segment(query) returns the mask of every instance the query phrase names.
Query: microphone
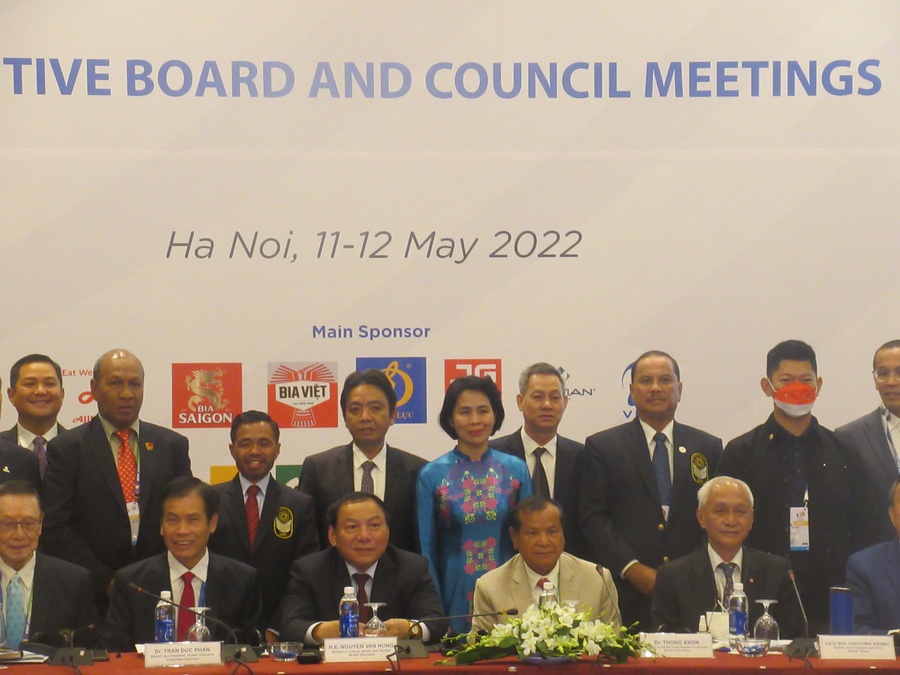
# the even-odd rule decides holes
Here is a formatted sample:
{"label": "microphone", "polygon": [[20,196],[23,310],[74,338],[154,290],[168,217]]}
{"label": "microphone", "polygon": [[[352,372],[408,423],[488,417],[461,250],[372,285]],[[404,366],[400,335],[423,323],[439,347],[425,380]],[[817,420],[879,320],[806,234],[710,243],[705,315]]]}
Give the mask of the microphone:
{"label": "microphone", "polygon": [[[420,625],[430,620],[439,621],[448,621],[452,619],[472,619],[481,617],[504,616],[514,616],[519,614],[519,610],[514,608],[504,610],[484,613],[472,613],[442,617],[430,617],[423,619],[410,620],[411,625],[418,624]],[[399,640],[396,652],[400,658],[417,658],[428,657],[425,648],[420,640]],[[441,650],[452,648],[450,642],[447,642],[442,645]],[[460,638],[453,638],[454,642]]]}
{"label": "microphone", "polygon": [[178,609],[186,611],[192,614],[204,616],[209,621],[224,628],[228,634],[228,638],[234,641],[234,645],[223,645],[222,651],[224,660],[237,662],[252,663],[258,662],[258,656],[251,646],[238,644],[237,632],[227,624],[215,617],[197,611],[192,608],[181,605],[169,599],[165,599],[129,581],[128,587],[140,594],[146,595],[152,598],[166,603]]}
{"label": "microphone", "polygon": [[803,621],[804,637],[795,639],[784,649],[784,653],[790,658],[802,658],[807,659],[811,656],[817,656],[816,639],[809,639],[809,627],[807,615],[796,583],[796,579],[793,570],[789,568],[786,574],[790,580],[800,608]]}
{"label": "microphone", "polygon": [[619,625],[622,626],[622,617],[616,599],[612,594],[604,574],[604,569],[601,564],[597,564],[596,569],[599,574],[607,594],[612,602]]}

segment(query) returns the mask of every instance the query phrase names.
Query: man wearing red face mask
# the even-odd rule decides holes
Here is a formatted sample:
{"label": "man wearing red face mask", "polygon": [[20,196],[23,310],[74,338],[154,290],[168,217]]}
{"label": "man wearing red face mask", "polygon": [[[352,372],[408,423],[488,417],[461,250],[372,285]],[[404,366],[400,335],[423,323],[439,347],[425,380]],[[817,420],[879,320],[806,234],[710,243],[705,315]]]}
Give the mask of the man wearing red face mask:
{"label": "man wearing red face mask", "polygon": [[757,499],[754,526],[746,541],[749,546],[790,559],[810,622],[810,632],[827,632],[829,616],[829,586],[843,585],[846,560],[850,553],[877,542],[877,535],[867,509],[871,498],[862,479],[863,473],[854,456],[831,431],[821,426],[811,412],[822,385],[822,378],[818,377],[815,352],[807,343],[796,340],[787,340],[776,345],[767,355],[767,376],[760,381],[762,391],[774,401],[774,410],[765,423],[726,444],[715,473],[745,480]]}

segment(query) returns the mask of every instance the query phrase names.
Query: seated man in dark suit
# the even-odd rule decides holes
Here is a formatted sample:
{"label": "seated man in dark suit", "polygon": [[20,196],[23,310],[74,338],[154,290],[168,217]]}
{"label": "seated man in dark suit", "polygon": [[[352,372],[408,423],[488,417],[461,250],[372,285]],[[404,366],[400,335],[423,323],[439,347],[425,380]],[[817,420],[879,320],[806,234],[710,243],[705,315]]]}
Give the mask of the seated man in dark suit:
{"label": "seated man in dark suit", "polygon": [[[234,629],[252,633],[259,623],[260,601],[256,570],[241,562],[208,552],[207,545],[210,534],[216,530],[219,496],[214,488],[194,477],[178,477],[161,490],[161,533],[167,552],[127,566],[116,574],[113,595],[104,626],[104,637],[108,650],[134,651],[135,645],[153,642],[155,637],[155,609],[157,599],[130,586],[135,585],[157,596],[164,590],[171,590],[173,603],[189,607],[209,607],[208,614]],[[183,641],[196,616],[179,608],[176,612],[176,640]],[[214,640],[228,640],[228,632],[220,625],[210,622],[208,626]]]}
{"label": "seated man in dark suit", "polygon": [[345,380],[340,398],[341,409],[345,424],[352,437],[351,443],[308,456],[304,461],[298,489],[314,498],[321,549],[329,547],[327,510],[333,502],[354,491],[361,491],[376,495],[384,502],[394,519],[389,543],[405,550],[418,552],[415,500],[417,475],[426,460],[386,444],[386,433],[397,417],[397,397],[392,384],[382,371],[372,369],[351,373]]}
{"label": "seated man in dark suit", "polygon": [[315,552],[319,549],[312,499],[307,495],[277,482],[271,474],[280,449],[278,425],[266,413],[250,410],[237,415],[232,422],[230,451],[240,472],[232,481],[214,486],[221,498],[217,527],[209,541],[210,550],[248,564],[257,569],[262,597],[261,629],[278,630],[278,621],[274,614],[286,590],[290,565],[302,556]]}
{"label": "seated man in dark suit", "polygon": [[421,638],[426,641],[437,639],[446,631],[441,605],[425,557],[388,545],[389,533],[388,514],[382,501],[373,495],[354,492],[332,504],[328,511],[330,548],[299,560],[292,565],[288,589],[280,609],[282,620],[281,640],[304,642],[311,645],[321,644],[324,639],[339,637],[338,606],[344,587],[352,586],[360,600],[360,629],[369,618],[364,602],[386,602],[378,614],[387,624],[387,635],[402,638]]}
{"label": "seated man in dark suit", "polygon": [[587,554],[582,539],[579,524],[579,484],[575,478],[579,460],[585,446],[581,443],[558,435],[558,427],[562,420],[568,401],[563,380],[558,369],[548,363],[540,362],[528,367],[521,373],[516,401],[523,418],[523,426],[512,434],[491,440],[490,447],[516,456],[526,461],[532,481],[533,496],[549,498],[559,503],[564,512],[572,517],[565,518],[565,551],[581,558]]}
{"label": "seated man in dark suit", "polygon": [[846,584],[852,589],[855,630],[856,634],[885,634],[900,627],[900,480],[895,480],[889,491],[889,516],[896,534],[891,540],[868,548],[851,555],[847,561]]}
{"label": "seated man in dark suit", "polygon": [[0,485],[0,571],[2,575],[2,599],[6,617],[8,634],[6,646],[15,649],[22,640],[35,639],[55,644],[58,632],[64,629],[77,630],[97,625],[99,621],[94,601],[89,571],[73,564],[36,552],[41,531],[43,514],[40,507],[38,490],[32,483],[25,481],[9,481]]}
{"label": "seated man in dark suit", "polygon": [[47,443],[65,429],[56,421],[62,406],[65,394],[62,383],[62,371],[59,365],[46,355],[40,354],[30,354],[17,360],[10,369],[10,379],[7,393],[10,401],[18,414],[17,424],[10,429],[0,433],[0,439],[7,440],[33,452],[39,460],[41,477],[43,478],[47,463],[46,453]]}
{"label": "seated man in dark suit", "polygon": [[698,492],[697,519],[707,535],[708,545],[688,555],[663,565],[659,568],[651,606],[652,628],[672,632],[697,632],[701,615],[725,607],[735,582],[742,582],[750,604],[749,626],[750,630],[762,612],[758,599],[776,600],[769,611],[778,622],[782,638],[798,637],[802,630],[802,617],[798,601],[789,577],[789,560],[745,547],[743,543],[752,528],[753,520],[753,495],[745,482],[726,476],[719,476],[705,483]]}

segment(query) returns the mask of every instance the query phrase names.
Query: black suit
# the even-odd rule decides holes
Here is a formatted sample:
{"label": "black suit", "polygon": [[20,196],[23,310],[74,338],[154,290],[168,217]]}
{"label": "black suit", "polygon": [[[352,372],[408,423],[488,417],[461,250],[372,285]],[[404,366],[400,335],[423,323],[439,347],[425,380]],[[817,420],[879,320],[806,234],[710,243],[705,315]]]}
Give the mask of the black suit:
{"label": "black suit", "polygon": [[68,562],[38,552],[35,562],[30,636],[35,637],[39,633],[55,634],[62,629],[84,629],[91,625],[99,626],[99,617],[95,604],[92,583],[88,570]]}
{"label": "black suit", "polygon": [[[337,620],[339,616],[338,608],[344,587],[352,585],[345,561],[336,549],[332,547],[299,560],[292,565],[288,589],[280,610],[282,617],[281,640],[303,641],[310,626],[316,622]],[[377,564],[370,596],[371,602],[385,602],[387,606],[380,608],[379,615],[384,620],[395,618],[420,619],[439,617],[435,620],[425,622],[434,641],[447,630],[437,592],[424,557],[389,545]]]}
{"label": "black suit", "polygon": [[[0,440],[6,440],[18,446],[18,425],[16,424],[11,429],[1,432],[0,433]],[[57,435],[58,435],[67,430],[61,425],[57,423]]]}
{"label": "black suit", "polygon": [[[588,556],[579,525],[580,506],[579,501],[578,464],[584,449],[584,444],[557,435],[553,499],[562,506],[565,516],[565,524],[564,528],[566,543],[565,550],[576,557]],[[526,461],[521,428],[512,434],[489,441],[491,447]]]}
{"label": "black suit", "polygon": [[217,527],[208,543],[210,550],[250,565],[258,571],[262,601],[261,629],[279,627],[272,620],[287,586],[289,569],[293,561],[318,550],[318,542],[312,500],[309,496],[281,484],[270,476],[254,545],[251,552],[245,508],[245,502],[241,487],[240,476],[236,476],[232,481],[214,486],[221,498]]}
{"label": "black suit", "polygon": [[[165,590],[172,590],[166,552],[120,569],[116,574],[112,598],[103,628],[104,641],[108,650],[135,651],[135,645],[153,642],[155,638],[155,607],[158,601],[149,595],[139,593],[127,584],[132,583],[156,595]],[[255,630],[259,624],[260,600],[256,570],[236,560],[210,553],[205,590],[204,606],[209,607],[208,616],[218,619],[235,630]],[[229,639],[228,633],[222,626],[210,621],[207,625],[214,641],[225,641]],[[173,595],[173,602],[179,600]]]}
{"label": "black suit", "polygon": [[99,418],[95,417],[89,422],[68,431],[52,440],[48,446],[48,462],[42,497],[46,514],[40,549],[91,570],[100,610],[106,607],[105,590],[116,571],[137,560],[143,559],[165,550],[160,533],[160,490],[175,477],[191,475],[187,439],[171,430],[141,421],[138,445],[140,476],[140,528],[136,547],[131,545],[131,528],[112,450]]}
{"label": "black suit", "polygon": [[895,531],[888,515],[888,492],[891,486],[900,476],[897,465],[887,439],[881,408],[874,411],[849,423],[836,428],[834,433],[856,456],[865,473],[867,484],[877,497],[873,502],[874,513],[870,515],[878,527],[879,538],[886,541],[895,537]]}
{"label": "black suit", "polygon": [[[688,555],[663,565],[659,568],[652,600],[652,630],[662,626],[667,632],[697,632],[700,615],[717,609],[719,596],[707,546]],[[785,639],[801,636],[803,626],[799,604],[788,576],[790,564],[786,559],[744,547],[741,577],[749,602],[749,627],[750,631],[762,612],[762,606],[755,600],[770,599],[778,601],[769,610],[778,623],[781,637]]]}
{"label": "black suit", "polygon": [[[325,549],[329,546],[327,512],[329,505],[354,490],[352,443],[309,456],[304,461],[298,489],[312,497],[315,508],[319,534],[320,548]],[[419,546],[416,530],[416,513],[415,502],[417,474],[426,460],[399,449],[387,446],[384,502],[390,515],[390,543],[404,550],[418,552]]]}
{"label": "black suit", "polygon": [[711,476],[722,448],[721,440],[703,431],[675,422],[673,428],[673,470],[672,501],[667,522],[664,518],[645,434],[639,420],[635,420],[592,435],[586,441],[580,473],[582,534],[589,547],[589,559],[611,568],[618,587],[620,607],[625,627],[638,620],[640,630],[651,630],[650,600],[620,575],[632,559],[653,568],[692,552],[706,541],[696,517],[698,488]]}
{"label": "black suit", "polygon": [[13,443],[0,439],[0,484],[12,480],[24,480],[33,483],[39,491],[42,483],[40,473],[39,462],[35,454]]}

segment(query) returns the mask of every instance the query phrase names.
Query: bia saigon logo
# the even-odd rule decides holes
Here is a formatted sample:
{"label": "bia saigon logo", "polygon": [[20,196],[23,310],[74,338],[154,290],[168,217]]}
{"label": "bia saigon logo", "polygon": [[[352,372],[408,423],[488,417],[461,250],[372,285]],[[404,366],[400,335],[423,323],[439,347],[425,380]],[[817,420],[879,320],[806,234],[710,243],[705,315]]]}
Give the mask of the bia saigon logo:
{"label": "bia saigon logo", "polygon": [[337,363],[329,362],[305,362],[301,363],[268,363],[268,412],[281,428],[336,428],[338,423]]}
{"label": "bia saigon logo", "polygon": [[445,379],[444,386],[445,392],[453,380],[466,376],[491,377],[498,389],[502,391],[501,359],[445,359]]}
{"label": "bia saigon logo", "polygon": [[173,420],[172,425],[176,428],[230,428],[235,414],[242,410],[242,365],[238,363],[202,363],[178,364],[172,363]]}
{"label": "bia saigon logo", "polygon": [[356,359],[356,366],[358,370],[376,369],[381,370],[392,384],[397,397],[397,411],[396,424],[425,424],[427,419],[426,357],[412,357],[404,358],[386,357],[382,358],[362,357]]}

